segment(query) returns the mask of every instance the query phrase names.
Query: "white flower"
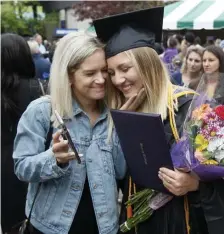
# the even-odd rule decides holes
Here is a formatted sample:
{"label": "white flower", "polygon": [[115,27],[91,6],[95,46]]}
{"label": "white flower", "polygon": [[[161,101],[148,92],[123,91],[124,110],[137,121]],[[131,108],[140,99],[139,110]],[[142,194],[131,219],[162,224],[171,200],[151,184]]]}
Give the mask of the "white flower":
{"label": "white flower", "polygon": [[210,141],[208,146],[207,149],[209,152],[214,152],[216,150],[220,150],[224,149],[224,138],[214,138],[214,139]]}
{"label": "white flower", "polygon": [[217,133],[217,135],[224,135],[224,127],[222,127],[222,129],[221,127]]}
{"label": "white flower", "polygon": [[220,151],[218,151],[215,155],[215,159],[220,163],[223,158],[224,160],[224,150]]}

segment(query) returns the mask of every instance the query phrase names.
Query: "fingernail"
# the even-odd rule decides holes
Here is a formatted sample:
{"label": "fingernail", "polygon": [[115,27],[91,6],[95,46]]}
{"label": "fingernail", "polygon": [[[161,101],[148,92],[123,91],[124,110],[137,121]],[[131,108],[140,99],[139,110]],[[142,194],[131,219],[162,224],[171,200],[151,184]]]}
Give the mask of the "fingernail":
{"label": "fingernail", "polygon": [[74,152],[70,152],[69,155],[71,156],[75,156],[75,153]]}
{"label": "fingernail", "polygon": [[68,140],[64,140],[64,144],[68,144]]}

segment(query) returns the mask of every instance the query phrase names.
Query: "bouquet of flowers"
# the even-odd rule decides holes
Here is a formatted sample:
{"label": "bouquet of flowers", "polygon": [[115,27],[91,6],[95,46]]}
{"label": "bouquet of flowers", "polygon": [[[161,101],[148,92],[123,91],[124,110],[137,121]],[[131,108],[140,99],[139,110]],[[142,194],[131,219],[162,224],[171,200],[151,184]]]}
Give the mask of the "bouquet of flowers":
{"label": "bouquet of flowers", "polygon": [[[224,177],[224,74],[212,74],[210,75],[204,75],[202,78],[195,95],[192,101],[183,125],[183,131],[182,136],[178,142],[174,144],[171,150],[171,155],[174,167],[183,169],[194,172],[200,179],[206,181]],[[130,196],[126,204],[127,208],[134,207],[133,214],[129,215],[127,221],[120,226],[121,232],[127,232],[138,224],[148,219],[153,213],[156,210],[163,206],[172,199],[172,196],[155,191],[149,188],[147,188]]]}
{"label": "bouquet of flowers", "polygon": [[187,117],[183,127],[183,135],[179,142],[175,144],[171,152],[174,166],[178,168],[188,168],[189,171],[193,171],[200,179],[205,181],[212,180],[224,177],[224,77],[222,73],[215,76],[207,75],[202,78],[197,90],[198,95],[195,96],[188,111]]}

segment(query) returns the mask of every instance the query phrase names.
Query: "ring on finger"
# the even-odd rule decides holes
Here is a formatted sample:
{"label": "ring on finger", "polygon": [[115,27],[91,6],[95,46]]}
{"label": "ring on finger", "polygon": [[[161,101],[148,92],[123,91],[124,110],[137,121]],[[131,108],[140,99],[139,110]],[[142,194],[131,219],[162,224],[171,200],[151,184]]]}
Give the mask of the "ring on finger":
{"label": "ring on finger", "polygon": [[171,181],[169,180],[163,180],[163,183],[166,183],[171,184]]}

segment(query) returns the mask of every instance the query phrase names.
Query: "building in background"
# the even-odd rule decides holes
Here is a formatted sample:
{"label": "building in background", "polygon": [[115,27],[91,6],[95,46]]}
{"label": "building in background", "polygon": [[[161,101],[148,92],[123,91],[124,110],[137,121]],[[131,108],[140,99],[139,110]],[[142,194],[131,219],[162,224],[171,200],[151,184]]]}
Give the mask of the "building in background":
{"label": "building in background", "polygon": [[41,1],[40,4],[42,5],[45,12],[48,13],[56,11],[59,15],[59,23],[57,27],[54,27],[48,26],[48,33],[47,37],[51,39],[53,39],[49,37],[60,37],[67,34],[68,32],[75,31],[82,29],[83,30],[87,30],[90,26],[91,21],[93,20],[89,19],[82,21],[78,21],[76,17],[75,16],[75,10],[73,9],[73,5],[77,2],[71,1]]}

